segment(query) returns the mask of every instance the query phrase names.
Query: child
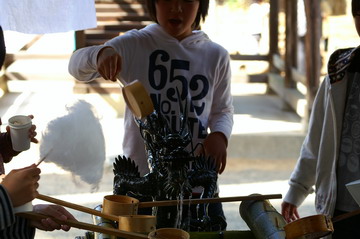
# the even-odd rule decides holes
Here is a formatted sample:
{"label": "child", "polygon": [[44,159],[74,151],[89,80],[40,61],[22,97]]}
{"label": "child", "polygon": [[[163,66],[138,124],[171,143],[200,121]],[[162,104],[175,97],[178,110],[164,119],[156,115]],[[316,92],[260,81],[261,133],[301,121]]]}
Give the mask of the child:
{"label": "child", "polygon": [[[298,219],[299,215],[297,209],[308,195],[314,191],[312,187],[316,187],[316,212],[333,217],[359,209],[359,205],[354,200],[344,185],[360,178],[359,157],[360,159],[359,142],[360,103],[359,99],[360,79],[360,56],[359,47],[337,50],[332,55],[328,63],[328,73],[319,89],[313,105],[309,126],[309,130],[302,147],[299,159],[289,181],[290,188],[284,199],[282,206],[282,214],[288,222]],[[358,227],[360,223],[360,215],[334,223],[334,229],[333,238],[360,238],[360,231]],[[352,12],[357,32],[360,36],[360,0],[352,0]]]}
{"label": "child", "polygon": [[[91,81],[98,77],[113,81],[121,80],[124,85],[137,79],[141,81],[150,95],[156,110],[166,117],[175,130],[179,130],[179,104],[176,91],[179,90],[182,102],[188,101],[188,119],[193,139],[193,144],[203,143],[206,155],[212,156],[216,161],[217,169],[220,174],[224,171],[226,164],[226,151],[233,124],[233,109],[230,88],[230,62],[228,52],[221,46],[211,41],[205,33],[194,29],[199,29],[201,20],[205,20],[208,10],[209,0],[148,0],[147,4],[150,15],[156,23],[139,30],[133,30],[123,35],[106,42],[103,46],[93,46],[79,49],[72,55],[69,65],[69,72],[77,79],[81,81]],[[149,172],[144,146],[144,142],[131,113],[127,108],[125,114],[125,132],[123,144],[123,153],[138,164],[141,176]],[[222,213],[221,203],[217,206]],[[209,205],[215,208],[215,203]]]}

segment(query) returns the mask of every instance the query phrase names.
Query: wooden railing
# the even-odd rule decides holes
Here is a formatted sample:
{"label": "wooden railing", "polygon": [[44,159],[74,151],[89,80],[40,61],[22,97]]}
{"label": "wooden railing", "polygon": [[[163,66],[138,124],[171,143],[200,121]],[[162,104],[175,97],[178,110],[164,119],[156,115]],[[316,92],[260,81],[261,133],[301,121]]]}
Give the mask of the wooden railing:
{"label": "wooden railing", "polygon": [[270,72],[268,75],[268,84],[271,89],[280,97],[281,97],[284,103],[283,108],[289,108],[297,113],[301,117],[305,119],[307,110],[306,89],[306,80],[305,75],[301,73],[295,68],[291,68],[292,81],[296,82],[296,87],[286,87],[285,80],[285,64],[283,60],[280,55],[276,54],[272,56],[274,66],[278,71],[278,73]]}

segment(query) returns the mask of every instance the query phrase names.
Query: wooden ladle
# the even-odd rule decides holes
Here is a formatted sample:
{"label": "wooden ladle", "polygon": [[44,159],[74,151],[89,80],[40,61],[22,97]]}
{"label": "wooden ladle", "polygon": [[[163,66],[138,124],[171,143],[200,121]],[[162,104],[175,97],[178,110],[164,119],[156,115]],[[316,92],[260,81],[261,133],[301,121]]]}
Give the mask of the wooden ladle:
{"label": "wooden ladle", "polygon": [[154,107],[151,99],[148,93],[145,88],[140,81],[136,80],[135,80],[128,84],[124,86],[122,86],[120,81],[118,80],[119,84],[122,89],[123,96],[126,103],[128,107],[131,111],[135,117],[140,119],[145,117],[149,115],[154,111]]}
{"label": "wooden ladle", "polygon": [[333,224],[337,222],[356,215],[360,214],[360,209],[354,211],[343,214],[336,217],[332,218],[322,214],[310,216],[299,219],[287,224],[284,228],[286,233],[286,239],[293,239],[300,238],[315,239],[323,237],[331,234],[334,230]]}
{"label": "wooden ladle", "polygon": [[[90,224],[83,223],[76,221],[72,220],[68,220],[62,221],[53,219],[56,221],[59,221],[59,223],[82,229],[118,236],[125,238],[136,239],[143,238],[147,238],[143,234],[137,233],[133,233],[111,228],[105,228]],[[49,202],[83,212],[102,217],[103,218],[119,222],[120,218],[119,216],[101,212],[97,210],[86,207],[76,204],[61,200],[51,197],[45,195],[39,194],[37,197],[38,199]],[[183,200],[182,203],[194,204],[207,203],[224,202],[228,202],[250,200],[278,199],[282,198],[282,194],[271,194],[267,195],[260,195],[240,196],[230,197],[216,198],[194,199]],[[180,202],[177,200],[169,200],[167,201],[141,202],[138,203],[138,207],[148,207],[171,206],[176,205]],[[35,218],[45,218],[49,216],[42,215],[32,212],[25,212],[16,215],[32,219]]]}

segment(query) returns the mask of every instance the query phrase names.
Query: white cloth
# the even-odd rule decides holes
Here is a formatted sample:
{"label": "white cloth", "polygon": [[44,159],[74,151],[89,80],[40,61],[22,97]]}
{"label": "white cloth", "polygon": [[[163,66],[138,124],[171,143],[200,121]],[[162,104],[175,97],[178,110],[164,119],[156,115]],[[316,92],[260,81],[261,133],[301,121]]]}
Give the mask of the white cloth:
{"label": "white cloth", "polygon": [[[203,31],[194,31],[192,35],[180,41],[170,36],[157,24],[152,24],[141,30],[133,30],[106,43],[106,45],[113,47],[122,57],[122,65],[121,78],[126,84],[136,79],[142,82],[154,102],[155,108],[159,107],[160,112],[170,119],[174,123],[179,127],[179,103],[176,94],[176,87],[187,99],[189,111],[188,116],[192,129],[193,145],[203,141],[207,134],[208,129],[212,132],[222,132],[229,139],[233,124],[233,108],[230,87],[231,74],[230,67],[230,58],[228,52],[221,46],[211,41]],[[140,134],[139,128],[134,121],[131,112],[127,108],[125,116],[125,131],[123,143],[123,151],[124,155],[131,158],[137,164],[142,175],[149,172],[144,146],[144,142]],[[81,81],[90,81],[99,76],[96,69],[97,54],[103,46],[92,46],[77,50],[70,59],[69,68],[70,73],[77,79]]]}
{"label": "white cloth", "polygon": [[4,30],[9,30],[29,34],[40,34],[66,32],[71,31],[82,30],[90,28],[94,28],[97,26],[95,4],[94,0],[15,0],[0,0],[0,24]]}
{"label": "white cloth", "polygon": [[249,25],[250,33],[253,34],[262,34],[264,30],[265,24],[264,26],[264,22],[269,13],[270,9],[270,5],[267,3],[252,3],[249,8],[248,11]]}

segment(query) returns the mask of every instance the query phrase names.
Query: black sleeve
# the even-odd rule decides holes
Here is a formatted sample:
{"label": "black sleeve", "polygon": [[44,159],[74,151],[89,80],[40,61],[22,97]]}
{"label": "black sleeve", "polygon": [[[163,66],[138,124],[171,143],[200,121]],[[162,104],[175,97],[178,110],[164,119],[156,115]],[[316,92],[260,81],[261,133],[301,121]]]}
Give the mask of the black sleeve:
{"label": "black sleeve", "polygon": [[4,38],[3,31],[0,25],[0,68],[1,68],[4,62],[6,53],[6,50]]}
{"label": "black sleeve", "polygon": [[3,159],[4,162],[7,163],[15,156],[19,154],[20,152],[15,151],[12,149],[12,145],[10,136],[8,132],[4,133],[0,133],[0,154],[2,155]]}

